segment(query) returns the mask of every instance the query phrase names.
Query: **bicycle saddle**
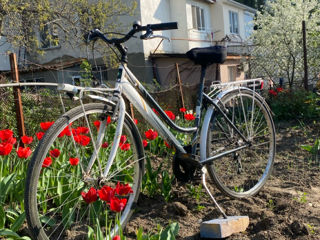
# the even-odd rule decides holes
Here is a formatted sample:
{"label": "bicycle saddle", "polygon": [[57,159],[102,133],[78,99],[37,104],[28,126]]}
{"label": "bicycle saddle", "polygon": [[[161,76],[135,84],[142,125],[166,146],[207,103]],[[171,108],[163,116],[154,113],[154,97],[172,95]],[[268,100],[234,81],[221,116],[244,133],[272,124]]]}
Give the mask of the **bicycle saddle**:
{"label": "bicycle saddle", "polygon": [[210,46],[212,47],[198,48],[194,48],[190,50],[186,53],[187,57],[192,60],[195,64],[205,65],[206,66],[210,65],[214,63],[223,63],[226,59],[227,54],[227,50],[226,47],[222,46]]}

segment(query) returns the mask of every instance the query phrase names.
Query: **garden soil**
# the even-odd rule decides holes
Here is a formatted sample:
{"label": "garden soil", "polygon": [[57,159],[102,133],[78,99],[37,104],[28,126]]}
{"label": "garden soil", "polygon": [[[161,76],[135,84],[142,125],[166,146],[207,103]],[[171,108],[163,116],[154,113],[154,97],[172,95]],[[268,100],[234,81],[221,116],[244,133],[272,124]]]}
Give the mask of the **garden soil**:
{"label": "garden soil", "polygon": [[[277,152],[273,172],[263,189],[254,197],[239,200],[231,199],[225,196],[216,189],[212,190],[214,195],[225,211],[227,215],[233,216],[248,215],[251,223],[245,232],[233,235],[227,239],[253,239],[257,240],[272,239],[280,240],[285,239],[320,239],[320,163],[307,152],[301,149],[301,145],[313,143],[320,134],[320,124],[286,123],[278,123],[276,127],[277,131]],[[200,239],[199,228],[202,221],[221,217],[206,193],[202,189],[203,195],[198,204],[185,184],[174,182],[173,187],[173,199],[167,203],[160,197],[150,198],[142,193],[139,199],[137,209],[126,228],[126,235],[133,240],[137,231],[141,226],[145,233],[155,233],[158,224],[164,227],[173,222],[178,222],[180,227],[177,239],[193,240]],[[200,185],[200,179],[192,185]]]}

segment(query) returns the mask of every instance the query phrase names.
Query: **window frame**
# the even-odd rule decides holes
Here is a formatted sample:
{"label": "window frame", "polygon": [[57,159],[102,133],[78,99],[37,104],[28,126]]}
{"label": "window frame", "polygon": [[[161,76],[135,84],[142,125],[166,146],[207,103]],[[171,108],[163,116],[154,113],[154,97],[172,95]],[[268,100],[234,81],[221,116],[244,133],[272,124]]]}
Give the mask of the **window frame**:
{"label": "window frame", "polygon": [[[40,49],[46,50],[60,48],[60,40],[59,38],[58,29],[56,29],[57,26],[53,24],[46,24],[42,30],[39,30],[39,35],[40,45],[41,43]],[[57,44],[55,44],[55,40],[57,40]]]}
{"label": "window frame", "polygon": [[205,31],[206,27],[205,13],[205,9],[201,7],[194,4],[191,4],[192,26],[193,29],[199,31]]}
{"label": "window frame", "polygon": [[239,13],[235,11],[229,10],[229,30],[231,34],[238,34],[238,35],[240,34],[239,23]]}
{"label": "window frame", "polygon": [[[254,15],[252,13],[245,11],[243,15],[244,17],[244,33],[245,39],[251,38],[250,37],[253,31],[253,27],[254,23],[253,25]],[[246,16],[249,16],[251,19],[251,21],[249,22],[246,21]],[[251,23],[251,24],[248,23],[252,22]]]}

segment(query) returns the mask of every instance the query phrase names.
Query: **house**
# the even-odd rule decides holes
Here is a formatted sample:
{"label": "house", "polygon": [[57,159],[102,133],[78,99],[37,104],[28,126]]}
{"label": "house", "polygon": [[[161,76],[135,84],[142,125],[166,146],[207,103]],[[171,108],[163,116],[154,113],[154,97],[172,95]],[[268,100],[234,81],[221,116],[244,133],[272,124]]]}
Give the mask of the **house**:
{"label": "house", "polygon": [[[158,48],[160,40],[156,39],[142,42],[143,48],[144,58],[151,60],[149,64],[153,66],[153,71],[161,84],[167,85],[171,81],[176,78],[175,64],[177,63],[182,74],[181,78],[187,84],[191,84],[198,80],[199,71],[193,71],[198,68],[186,59],[185,53],[192,48],[197,47],[206,47],[218,44],[225,44],[220,42],[227,37],[231,40],[228,44],[228,57],[226,62],[218,67],[212,66],[208,71],[206,78],[212,81],[221,79],[224,81],[232,81],[245,78],[242,64],[244,52],[243,44],[247,41],[253,29],[251,22],[252,21],[256,10],[232,0],[172,0],[168,1],[158,0],[151,1],[139,1],[140,17],[142,24],[177,21],[179,26],[179,30],[163,31],[162,34],[170,38],[171,42],[164,41]],[[174,66],[169,69],[168,66]],[[140,49],[135,47],[134,49]]]}
{"label": "house", "polygon": [[[256,10],[232,0],[138,0],[135,16],[127,16],[120,18],[124,25],[130,26],[134,20],[140,20],[143,25],[147,24],[177,21],[180,29],[153,33],[167,36],[171,41],[156,39],[143,41],[138,38],[130,40],[127,44],[129,51],[129,66],[142,82],[151,82],[153,78],[162,86],[175,85],[178,71],[184,85],[196,85],[199,78],[199,66],[195,66],[191,61],[187,59],[185,53],[193,47],[205,47],[220,44],[225,44],[222,39],[229,39],[228,55],[226,63],[219,66],[212,65],[207,71],[206,79],[210,82],[222,79],[222,81],[234,81],[238,79],[244,79],[243,62],[244,58],[243,45],[250,35],[253,28],[250,23],[253,19]],[[28,61],[38,63],[47,67],[49,62],[55,65],[59,63],[70,62],[72,58],[81,59],[86,57],[86,53],[76,48],[65,47],[59,44],[59,31],[55,29],[48,29],[47,33],[51,34],[50,41],[44,41],[45,36],[38,32],[38,37],[41,43],[41,48],[46,54],[42,55],[36,54],[29,54],[24,56]],[[62,74],[55,74],[54,78],[51,70],[41,72],[40,77],[38,72],[26,73],[21,75],[22,81],[36,81],[44,78],[52,82],[60,82],[71,81],[80,77],[78,70],[80,70],[79,64],[75,64],[69,71],[64,70]],[[101,61],[96,70],[98,79],[115,79],[111,71],[107,71]],[[27,61],[19,61],[23,66]]]}

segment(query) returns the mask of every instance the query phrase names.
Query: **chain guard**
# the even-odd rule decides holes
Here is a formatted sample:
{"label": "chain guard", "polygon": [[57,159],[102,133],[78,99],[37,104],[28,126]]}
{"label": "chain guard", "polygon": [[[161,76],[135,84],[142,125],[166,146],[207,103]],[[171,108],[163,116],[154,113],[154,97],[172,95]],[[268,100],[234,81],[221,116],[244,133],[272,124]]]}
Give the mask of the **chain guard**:
{"label": "chain guard", "polygon": [[184,154],[177,152],[176,153],[173,158],[172,166],[173,172],[177,180],[183,182],[188,182],[192,180],[193,180],[196,171],[199,167],[200,166],[199,162],[197,162],[191,154]]}

